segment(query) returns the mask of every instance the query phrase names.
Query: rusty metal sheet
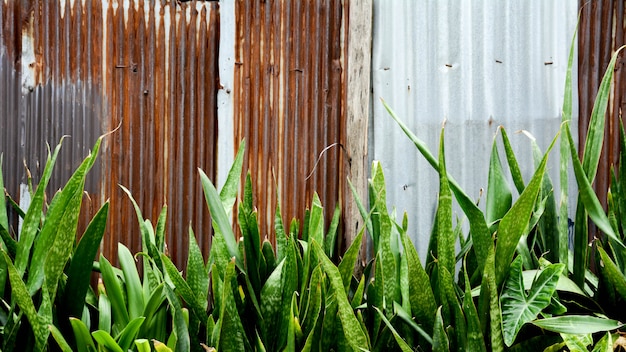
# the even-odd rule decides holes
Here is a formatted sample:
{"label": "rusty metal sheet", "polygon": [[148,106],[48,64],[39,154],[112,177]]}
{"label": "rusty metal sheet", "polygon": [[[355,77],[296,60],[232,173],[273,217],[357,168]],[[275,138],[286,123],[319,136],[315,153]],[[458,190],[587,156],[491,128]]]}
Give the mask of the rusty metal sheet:
{"label": "rusty metal sheet", "polygon": [[347,12],[342,1],[299,0],[255,1],[239,0],[236,4],[236,25],[234,87],[234,137],[237,145],[244,137],[248,146],[243,169],[251,172],[255,202],[258,208],[261,236],[274,240],[273,221],[279,192],[283,220],[287,225],[294,216],[302,221],[305,208],[310,207],[313,192],[317,191],[324,207],[326,223],[330,221],[335,205],[345,197],[341,187],[346,183],[345,132],[344,102],[345,98],[345,24]]}
{"label": "rusty metal sheet", "polygon": [[136,251],[141,249],[141,237],[132,205],[117,184],[130,188],[145,216],[156,223],[162,205],[168,204],[167,242],[175,263],[181,267],[185,264],[188,241],[188,228],[191,223],[206,254],[210,242],[211,226],[196,168],[202,168],[210,177],[214,177],[216,168],[217,118],[216,94],[218,86],[219,3],[195,1],[182,3],[160,0],[107,0],[57,1],[32,0],[1,2],[0,97],[1,132],[0,151],[6,155],[3,167],[8,190],[12,195],[19,194],[20,184],[26,182],[21,162],[26,159],[36,181],[40,177],[46,142],[54,145],[61,135],[69,135],[56,169],[50,191],[60,187],[89,150],[99,135],[120,126],[118,130],[107,138],[101,151],[99,167],[91,172],[87,192],[91,201],[84,217],[91,216],[108,197],[111,202],[109,223],[103,244],[103,252],[109,259],[116,260],[118,241]]}
{"label": "rusty metal sheet", "polygon": [[[578,40],[579,133],[580,146],[584,145],[595,98],[601,81],[612,56],[617,48],[625,44],[626,26],[626,1],[604,1],[600,0],[584,1],[580,0],[579,4],[581,8],[581,15]],[[623,113],[626,109],[626,57],[622,51],[615,66],[614,77],[614,83],[609,101],[605,134],[605,141],[594,185],[596,191],[602,203],[606,204],[607,191],[610,183],[610,173],[611,167],[617,164],[619,155],[619,120],[623,118]],[[596,233],[590,230],[590,241]]]}

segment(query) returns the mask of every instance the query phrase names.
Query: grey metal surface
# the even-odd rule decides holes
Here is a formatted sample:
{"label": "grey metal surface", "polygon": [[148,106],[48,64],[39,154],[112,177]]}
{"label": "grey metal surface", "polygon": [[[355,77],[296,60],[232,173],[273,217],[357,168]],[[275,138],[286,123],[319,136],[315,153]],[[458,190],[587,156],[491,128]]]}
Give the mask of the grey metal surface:
{"label": "grey metal surface", "polygon": [[[409,1],[389,1],[377,0],[375,4],[373,55],[373,140],[369,140],[372,158],[381,161],[386,173],[389,205],[396,206],[399,215],[408,211],[410,233],[421,255],[425,255],[433,220],[439,186],[437,175],[385,111],[379,99],[383,98],[418,137],[425,141],[433,153],[437,156],[439,134],[444,119],[446,123],[446,160],[449,173],[457,180],[470,196],[478,199],[487,186],[489,156],[494,135],[499,125],[504,126],[509,134],[522,167],[525,181],[531,178],[532,162],[528,138],[513,133],[521,129],[531,131],[542,149],[546,148],[559,129],[568,53],[577,18],[577,3],[572,1]],[[552,152],[548,170],[558,188],[558,153]],[[480,202],[484,208],[484,192]],[[463,216],[457,207],[456,215]]]}

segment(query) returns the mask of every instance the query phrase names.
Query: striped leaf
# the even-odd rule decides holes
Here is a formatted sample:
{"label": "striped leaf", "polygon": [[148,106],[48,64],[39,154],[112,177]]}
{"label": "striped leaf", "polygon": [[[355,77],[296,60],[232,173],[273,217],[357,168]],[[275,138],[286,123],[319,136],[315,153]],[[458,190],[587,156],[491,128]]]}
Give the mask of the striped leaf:
{"label": "striped leaf", "polygon": [[358,350],[362,348],[370,348],[367,337],[360,324],[356,318],[346,295],[338,268],[327,258],[319,245],[314,241],[312,246],[318,257],[325,272],[328,276],[332,290],[337,300],[338,308],[338,315],[341,323],[342,329],[348,343],[354,350]]}
{"label": "striped leaf", "polygon": [[554,139],[548,149],[529,183],[520,196],[500,222],[498,229],[498,235],[495,260],[496,282],[498,286],[503,282],[516,248],[520,239],[527,227],[532,214],[540,187],[541,187],[547,164],[548,155],[554,145],[556,139]]}
{"label": "striped leaf", "polygon": [[48,329],[47,324],[42,324],[42,319],[40,318],[24,282],[23,282],[19,273],[12,263],[6,252],[2,252],[4,261],[7,264],[9,277],[12,291],[12,297],[17,303],[19,307],[26,317],[32,328],[35,339],[35,351],[43,351],[50,332]]}
{"label": "striped leaf", "polygon": [[190,225],[189,230],[189,249],[187,263],[187,279],[186,281],[191,289],[194,293],[198,304],[199,304],[205,312],[208,305],[208,300],[209,279],[207,271],[205,269],[204,259],[203,259],[201,250],[198,245],[193,230]]}
{"label": "striped leaf", "polygon": [[84,306],[85,296],[89,288],[92,270],[92,263],[100,247],[101,240],[105,230],[109,206],[108,200],[93,218],[81,238],[72,258],[67,274],[68,277],[64,292],[63,301],[63,311],[69,316],[78,317],[81,313]]}
{"label": "striped leaf", "polygon": [[450,273],[454,272],[455,268],[455,237],[453,232],[452,217],[452,197],[449,185],[446,168],[445,159],[444,132],[443,127],[440,134],[439,159],[439,187],[440,185],[437,213],[437,257],[439,265],[444,268]]}
{"label": "striped leaf", "polygon": [[15,266],[21,277],[27,268],[28,262],[32,245],[40,225],[45,194],[44,193],[52,173],[53,168],[63,140],[62,137],[51,156],[49,153],[40,182],[31,200],[31,203],[24,217],[22,228],[19,238],[15,261]]}

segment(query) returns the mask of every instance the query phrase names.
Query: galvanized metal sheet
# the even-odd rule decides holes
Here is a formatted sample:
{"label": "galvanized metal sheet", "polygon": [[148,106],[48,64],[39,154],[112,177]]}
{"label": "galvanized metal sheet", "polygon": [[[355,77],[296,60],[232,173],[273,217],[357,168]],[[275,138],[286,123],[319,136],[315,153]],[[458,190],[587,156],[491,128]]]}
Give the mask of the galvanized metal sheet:
{"label": "galvanized metal sheet", "polygon": [[[489,156],[494,135],[499,125],[504,126],[512,139],[526,182],[530,179],[533,165],[529,140],[523,135],[514,135],[515,130],[529,130],[544,151],[559,130],[568,53],[577,18],[577,3],[570,1],[427,1],[389,1],[377,0],[375,6],[372,68],[373,86],[373,134],[370,146],[372,158],[381,161],[386,174],[388,203],[397,207],[397,213],[408,212],[410,233],[422,256],[426,250],[434,216],[438,191],[438,176],[388,115],[379,101],[382,97],[418,137],[425,141],[436,156],[442,123],[446,120],[446,161],[449,172],[470,196],[480,200],[480,205],[484,207],[484,192],[487,186]],[[549,170],[554,184],[558,187],[558,151],[550,157]],[[457,207],[456,214],[461,218],[462,214]]]}

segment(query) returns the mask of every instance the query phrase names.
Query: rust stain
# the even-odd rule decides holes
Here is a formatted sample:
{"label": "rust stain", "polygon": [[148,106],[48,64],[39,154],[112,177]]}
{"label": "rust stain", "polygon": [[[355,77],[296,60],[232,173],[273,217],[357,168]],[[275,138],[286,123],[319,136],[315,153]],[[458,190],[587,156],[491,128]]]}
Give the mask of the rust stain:
{"label": "rust stain", "polygon": [[104,255],[115,261],[118,241],[135,251],[141,250],[141,238],[134,210],[118,184],[129,187],[145,216],[155,222],[164,203],[169,207],[166,232],[169,250],[178,266],[184,265],[188,243],[188,226],[192,224],[200,245],[207,254],[210,242],[211,224],[203,197],[196,168],[201,167],[210,177],[214,177],[216,168],[219,19],[219,2],[194,1],[182,3],[164,0],[147,1],[133,0],[92,0],[70,1],[22,0],[0,2],[0,114],[14,117],[0,121],[0,152],[6,154],[2,170],[13,175],[5,187],[15,196],[25,179],[19,160],[26,159],[36,181],[40,178],[45,156],[45,142],[55,145],[61,135],[72,135],[65,143],[52,179],[51,191],[61,187],[72,171],[85,156],[99,135],[121,124],[121,129],[107,139],[101,150],[100,161],[89,176],[82,227],[108,197],[111,201],[110,218],[103,246]]}
{"label": "rust stain", "polygon": [[304,219],[304,209],[310,205],[314,190],[318,192],[325,209],[325,219],[330,221],[336,203],[340,201],[346,177],[343,156],[339,148],[330,148],[323,155],[315,168],[315,163],[319,153],[333,143],[345,144],[345,121],[343,110],[345,98],[344,23],[347,12],[342,1],[297,1],[291,0],[262,2],[238,0],[236,4],[235,77],[234,91],[235,139],[237,143],[244,137],[248,143],[243,169],[251,172],[255,202],[258,207],[261,237],[267,237],[274,241],[274,216],[279,194],[283,221],[287,226],[293,217]]}
{"label": "rust stain", "polygon": [[[612,56],[616,49],[625,44],[626,27],[625,10],[626,3],[622,1],[605,1],[593,0],[578,2],[582,9],[578,37],[578,51],[579,127],[579,144],[583,147],[586,136],[590,117],[597,91],[605,71]],[[607,192],[610,182],[610,171],[612,166],[617,164],[619,153],[619,122],[623,117],[624,108],[626,104],[626,78],[625,57],[623,50],[616,63],[614,75],[614,82],[609,100],[604,145],[594,186],[602,204],[606,204]],[[597,234],[590,230],[590,240]]]}

